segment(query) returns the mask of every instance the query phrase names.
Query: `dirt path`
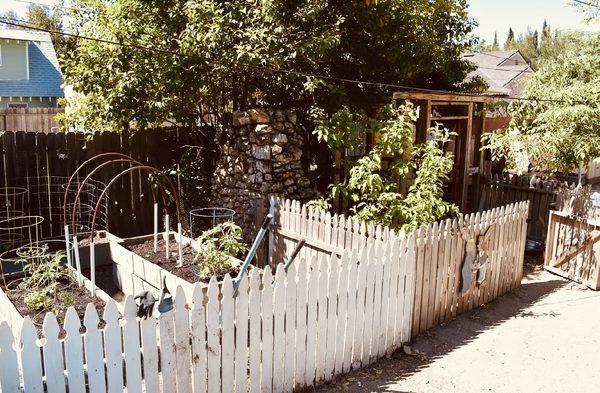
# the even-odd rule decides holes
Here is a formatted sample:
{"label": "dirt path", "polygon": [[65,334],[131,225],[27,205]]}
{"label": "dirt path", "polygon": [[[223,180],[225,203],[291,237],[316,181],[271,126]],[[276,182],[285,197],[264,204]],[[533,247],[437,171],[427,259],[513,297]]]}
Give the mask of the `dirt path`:
{"label": "dirt path", "polygon": [[336,381],[335,384],[321,387],[318,392],[462,392],[590,392],[600,390],[600,292],[594,292],[538,269],[528,273],[519,289],[493,302],[486,308],[467,313],[414,339],[411,348],[423,352],[422,356],[409,356],[398,350],[390,359],[383,360],[370,367],[348,375]]}

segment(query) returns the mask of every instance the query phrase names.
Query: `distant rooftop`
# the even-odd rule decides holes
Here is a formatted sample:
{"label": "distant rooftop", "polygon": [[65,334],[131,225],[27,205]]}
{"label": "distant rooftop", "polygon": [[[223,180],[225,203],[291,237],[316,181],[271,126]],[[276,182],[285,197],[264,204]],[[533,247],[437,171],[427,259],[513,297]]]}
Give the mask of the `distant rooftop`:
{"label": "distant rooftop", "polygon": [[479,76],[485,80],[489,86],[487,93],[515,96],[521,96],[523,88],[521,79],[532,72],[533,70],[518,50],[511,51],[470,52],[462,54],[463,59],[468,60],[477,65],[478,69],[470,73],[466,78],[471,78],[475,76]]}
{"label": "distant rooftop", "polygon": [[10,40],[27,41],[28,48],[29,70],[29,80],[0,80],[0,96],[7,97],[64,97],[64,93],[61,86],[62,82],[62,76],[56,54],[49,33],[23,30],[0,29],[0,46],[3,40]]}
{"label": "distant rooftop", "polygon": [[0,39],[7,39],[28,41],[51,42],[51,37],[49,33],[45,32],[15,29],[0,29]]}

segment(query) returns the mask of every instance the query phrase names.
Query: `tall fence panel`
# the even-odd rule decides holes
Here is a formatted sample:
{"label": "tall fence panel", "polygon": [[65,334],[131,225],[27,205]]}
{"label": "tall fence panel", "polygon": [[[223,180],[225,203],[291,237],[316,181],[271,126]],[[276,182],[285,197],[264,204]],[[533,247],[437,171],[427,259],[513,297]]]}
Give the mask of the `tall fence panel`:
{"label": "tall fence panel", "polygon": [[59,126],[55,119],[56,114],[65,112],[63,108],[5,108],[0,110],[0,131],[10,131],[15,132],[19,131],[37,133],[51,133],[60,132]]}
{"label": "tall fence panel", "polygon": [[[124,143],[120,134],[107,132],[93,135],[78,133],[55,133],[3,132],[0,137],[0,187],[22,187],[28,190],[23,208],[25,214],[43,215],[42,229],[44,238],[61,238],[64,224],[62,217],[63,192],[70,176],[82,163],[97,154],[109,152],[118,152],[129,154],[141,163],[177,173],[179,160],[187,150],[186,146],[200,145],[201,134],[186,128],[173,128],[140,131],[132,136],[128,143]],[[103,202],[103,206],[108,209],[108,216],[100,227],[110,226],[111,232],[124,237],[144,234],[152,232],[152,208],[153,202],[146,174],[135,171],[129,176],[124,176],[108,195],[108,200]],[[126,169],[125,164],[117,164],[93,174],[99,185],[106,184],[116,174]],[[181,194],[192,197],[199,193],[197,182],[184,182],[176,174],[173,179]],[[94,166],[90,165],[79,173],[76,182],[81,182]],[[87,206],[83,208],[88,215],[95,206]]]}
{"label": "tall fence panel", "polygon": [[561,190],[565,188],[565,182],[545,180],[526,176],[506,175],[496,176],[483,185],[478,210],[481,212],[513,203],[529,200],[530,203],[528,232],[527,235],[529,239],[535,240],[544,243],[547,231],[549,212],[557,208],[557,197]]}
{"label": "tall fence panel", "polygon": [[595,214],[591,214],[587,217],[576,217],[564,212],[552,212],[550,216],[550,224],[548,230],[548,239],[545,252],[545,269],[554,273],[583,284],[594,290],[600,290],[600,221]]}

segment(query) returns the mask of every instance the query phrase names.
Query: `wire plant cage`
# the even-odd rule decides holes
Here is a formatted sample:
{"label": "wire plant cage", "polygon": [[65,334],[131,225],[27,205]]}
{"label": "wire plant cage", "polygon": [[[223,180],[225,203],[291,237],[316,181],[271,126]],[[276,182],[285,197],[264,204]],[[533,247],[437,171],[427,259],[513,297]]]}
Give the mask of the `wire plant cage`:
{"label": "wire plant cage", "polygon": [[220,224],[228,221],[232,221],[236,213],[234,210],[222,207],[210,207],[206,208],[198,208],[190,210],[188,220],[190,235],[191,239],[199,236],[204,231],[215,227]]}

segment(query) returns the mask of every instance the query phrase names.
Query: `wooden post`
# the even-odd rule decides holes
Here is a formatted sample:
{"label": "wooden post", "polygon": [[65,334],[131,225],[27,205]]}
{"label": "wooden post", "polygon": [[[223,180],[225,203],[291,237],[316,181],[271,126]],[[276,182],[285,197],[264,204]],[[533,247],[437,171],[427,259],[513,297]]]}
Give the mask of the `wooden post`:
{"label": "wooden post", "polygon": [[462,186],[460,200],[460,207],[462,212],[466,214],[467,206],[467,200],[468,186],[470,163],[470,159],[472,152],[471,140],[472,132],[473,102],[469,102],[468,108],[468,112],[467,127],[465,138],[465,152],[463,158],[463,163]]}
{"label": "wooden post", "polygon": [[269,213],[273,215],[273,220],[270,227],[269,234],[269,240],[268,245],[267,256],[269,264],[273,269],[274,265],[274,250],[275,240],[274,227],[279,224],[276,217],[275,212],[275,198],[272,194],[269,198]]}
{"label": "wooden post", "polygon": [[[255,198],[253,202],[255,215],[254,218],[254,232],[257,233],[261,226],[263,220],[266,215],[265,198]],[[258,249],[256,255],[256,265],[259,267],[264,267],[267,263],[266,259],[265,244],[263,243]],[[271,236],[269,233],[269,240]]]}

